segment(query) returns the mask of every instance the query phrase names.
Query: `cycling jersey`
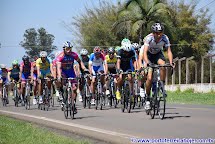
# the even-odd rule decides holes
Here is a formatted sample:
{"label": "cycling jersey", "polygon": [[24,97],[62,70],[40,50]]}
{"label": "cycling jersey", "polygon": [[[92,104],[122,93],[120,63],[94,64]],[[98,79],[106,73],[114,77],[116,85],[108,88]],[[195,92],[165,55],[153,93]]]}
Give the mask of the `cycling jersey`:
{"label": "cycling jersey", "polygon": [[134,50],[132,50],[128,52],[127,52],[122,49],[121,48],[118,52],[117,57],[121,60],[120,67],[124,72],[130,69],[131,71],[132,69],[133,62],[131,66],[131,60],[136,60],[135,54]]}
{"label": "cycling jersey", "polygon": [[90,56],[89,64],[92,64],[92,74],[95,75],[95,73],[100,71],[104,71],[104,66],[103,65],[105,61],[105,58],[103,54],[100,54],[100,58],[99,56],[98,60],[93,52]]}
{"label": "cycling jersey", "polygon": [[[169,47],[170,45],[169,38],[164,34],[163,34],[158,42],[156,42],[153,34],[152,33],[148,35],[147,35],[144,40],[144,45],[149,47],[148,51],[152,54],[156,54],[163,50],[163,47]],[[145,49],[141,47],[141,53],[143,53],[143,49]]]}
{"label": "cycling jersey", "polygon": [[116,73],[116,69],[117,57],[115,53],[114,56],[111,60],[109,54],[105,56],[105,59],[108,66],[108,69],[110,73],[115,74]]}
{"label": "cycling jersey", "polygon": [[11,78],[17,81],[19,80],[19,75],[20,69],[18,68],[11,68],[9,69],[10,77]]}
{"label": "cycling jersey", "polygon": [[80,56],[80,60],[84,63],[84,65],[88,70],[89,61],[89,57],[88,54],[84,60],[82,57],[83,56]]}
{"label": "cycling jersey", "polygon": [[41,68],[39,69],[42,70],[46,70],[50,69],[50,66],[51,64],[48,58],[47,57],[45,63],[43,63],[41,58],[38,58],[36,61],[36,66]]}
{"label": "cycling jersey", "polygon": [[77,61],[79,57],[78,57],[77,53],[73,52],[71,52],[67,55],[63,52],[62,52],[57,56],[56,61],[56,63],[61,62],[62,75],[67,78],[70,77],[74,78],[76,77],[73,66],[74,64],[74,60],[76,60]]}
{"label": "cycling jersey", "polygon": [[0,80],[1,78],[6,85],[9,84],[8,77],[8,69],[5,70],[7,71],[2,71],[2,69],[0,69]]}

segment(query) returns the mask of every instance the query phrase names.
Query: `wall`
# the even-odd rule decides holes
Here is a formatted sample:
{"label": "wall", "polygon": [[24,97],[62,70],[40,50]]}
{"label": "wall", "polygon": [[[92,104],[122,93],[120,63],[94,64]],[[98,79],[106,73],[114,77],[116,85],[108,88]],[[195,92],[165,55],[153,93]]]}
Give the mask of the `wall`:
{"label": "wall", "polygon": [[173,85],[166,85],[165,88],[167,91],[175,91],[179,89],[182,91],[184,91],[188,89],[192,89],[195,91],[193,92],[198,92],[207,93],[212,91],[215,92],[215,83],[210,83],[212,84],[206,83],[202,84],[185,84],[177,85],[179,84]]}

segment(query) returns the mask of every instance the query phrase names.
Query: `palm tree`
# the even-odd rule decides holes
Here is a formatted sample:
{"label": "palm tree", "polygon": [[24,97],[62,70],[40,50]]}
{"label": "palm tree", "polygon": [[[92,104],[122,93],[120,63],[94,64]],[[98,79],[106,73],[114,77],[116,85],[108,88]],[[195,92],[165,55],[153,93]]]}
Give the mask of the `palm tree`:
{"label": "palm tree", "polygon": [[126,37],[138,41],[138,37],[139,39],[140,44],[142,39],[142,37],[147,35],[150,31],[149,26],[150,26],[155,22],[166,20],[167,20],[167,18],[170,14],[170,12],[166,3],[164,0],[128,0],[118,13],[118,17],[116,22],[115,22],[113,26],[113,30],[122,37]]}

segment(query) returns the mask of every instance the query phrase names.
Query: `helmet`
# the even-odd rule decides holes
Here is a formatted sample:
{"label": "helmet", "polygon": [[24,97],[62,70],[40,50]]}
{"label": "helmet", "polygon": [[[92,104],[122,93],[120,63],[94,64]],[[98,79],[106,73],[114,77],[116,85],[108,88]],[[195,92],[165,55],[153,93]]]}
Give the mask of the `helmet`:
{"label": "helmet", "polygon": [[137,43],[133,43],[132,46],[134,49],[135,50],[139,49],[139,44]]}
{"label": "helmet", "polygon": [[63,48],[69,47],[67,48],[72,48],[73,46],[72,45],[69,41],[66,41],[65,43],[64,41]]}
{"label": "helmet", "polygon": [[49,56],[52,60],[56,57],[55,56],[54,54],[50,54]]}
{"label": "helmet", "polygon": [[115,53],[115,49],[113,47],[109,47],[111,48],[108,48],[108,53]]}
{"label": "helmet", "polygon": [[6,68],[6,65],[5,64],[1,64],[1,69]]}
{"label": "helmet", "polygon": [[87,49],[83,49],[80,51],[80,55],[87,55],[88,53]]}
{"label": "helmet", "polygon": [[152,32],[163,32],[164,30],[164,26],[162,24],[158,23],[154,23],[151,27]]}
{"label": "helmet", "polygon": [[116,46],[115,49],[116,52],[120,50],[122,48],[120,46]]}
{"label": "helmet", "polygon": [[40,57],[47,57],[47,52],[45,51],[41,51],[40,53]]}
{"label": "helmet", "polygon": [[101,53],[100,47],[98,46],[96,46],[93,51],[95,53]]}
{"label": "helmet", "polygon": [[57,51],[56,53],[55,51],[55,59],[61,52],[62,51]]}
{"label": "helmet", "polygon": [[128,52],[132,50],[132,48],[131,44],[127,44],[123,46],[122,47],[123,50]]}
{"label": "helmet", "polygon": [[122,47],[123,46],[127,44],[131,44],[130,40],[126,38],[124,38],[121,42]]}
{"label": "helmet", "polygon": [[29,57],[25,55],[22,57],[23,62],[24,61],[29,61]]}
{"label": "helmet", "polygon": [[18,60],[13,60],[12,65],[18,65]]}

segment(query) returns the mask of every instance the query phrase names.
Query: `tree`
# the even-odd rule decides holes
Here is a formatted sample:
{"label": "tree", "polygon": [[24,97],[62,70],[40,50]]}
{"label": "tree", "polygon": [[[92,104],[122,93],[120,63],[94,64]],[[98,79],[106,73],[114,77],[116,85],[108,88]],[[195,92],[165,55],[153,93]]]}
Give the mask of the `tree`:
{"label": "tree", "polygon": [[[120,44],[120,39],[116,36],[112,30],[112,26],[115,21],[116,21],[117,15],[118,7],[110,3],[111,2],[100,1],[100,6],[97,8],[92,9],[85,7],[85,9],[86,13],[78,16],[74,17],[73,25],[77,31],[73,33],[76,38],[77,38],[77,41],[81,46],[82,47],[87,49],[92,52],[93,46],[114,46]],[[89,46],[91,47],[86,47]]]}
{"label": "tree", "polygon": [[118,13],[117,21],[116,21],[114,25],[114,29],[116,33],[124,34],[124,37],[130,38],[134,40],[135,41],[141,41],[145,35],[146,36],[150,31],[150,26],[154,23],[159,21],[161,22],[164,20],[168,20],[168,18],[167,18],[170,14],[169,7],[168,9],[167,5],[164,0],[128,0],[122,8]]}
{"label": "tree", "polygon": [[47,33],[47,31],[43,28],[39,28],[37,31],[33,28],[29,28],[31,29],[27,29],[24,34],[24,40],[20,42],[20,45],[26,50],[26,54],[31,58],[32,58],[36,55],[38,56],[40,51],[45,51],[49,54],[54,50],[57,48],[57,47],[53,45],[54,39],[55,37],[51,34]]}
{"label": "tree", "polygon": [[172,19],[175,28],[174,28],[176,33],[172,39],[172,43],[178,44],[172,46],[173,48],[172,49],[175,56],[182,57],[186,57],[195,56],[196,59],[198,59],[202,56],[203,56],[211,50],[212,50],[214,41],[214,39],[213,41],[214,35],[209,27],[209,25],[211,22],[211,15],[208,15],[208,9],[204,10],[201,10],[197,15],[195,12],[196,3],[187,4],[183,3],[185,2],[181,0],[179,4],[175,3],[171,3],[170,6],[172,7],[172,11],[171,13],[175,16]]}

